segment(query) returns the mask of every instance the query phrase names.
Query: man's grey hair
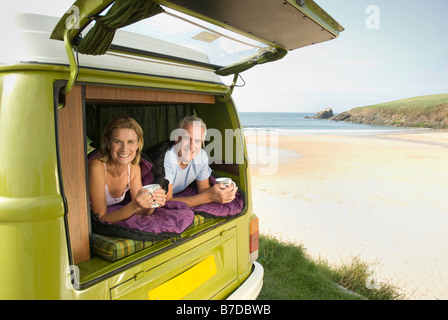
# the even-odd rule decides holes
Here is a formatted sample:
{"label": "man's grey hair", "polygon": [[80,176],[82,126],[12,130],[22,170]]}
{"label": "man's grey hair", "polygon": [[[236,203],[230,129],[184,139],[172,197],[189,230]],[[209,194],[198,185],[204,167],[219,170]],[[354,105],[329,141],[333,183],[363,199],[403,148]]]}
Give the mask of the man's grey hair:
{"label": "man's grey hair", "polygon": [[190,125],[196,125],[200,124],[202,129],[204,130],[204,135],[203,139],[205,137],[207,129],[205,122],[200,118],[194,115],[190,115],[185,117],[179,121],[178,128],[186,129],[185,128],[185,126]]}

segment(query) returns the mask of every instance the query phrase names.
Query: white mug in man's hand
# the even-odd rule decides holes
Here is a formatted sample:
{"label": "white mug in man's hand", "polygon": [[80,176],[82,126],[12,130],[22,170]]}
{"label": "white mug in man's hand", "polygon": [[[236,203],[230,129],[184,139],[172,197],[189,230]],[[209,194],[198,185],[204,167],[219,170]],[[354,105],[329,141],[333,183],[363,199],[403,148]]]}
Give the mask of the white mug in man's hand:
{"label": "white mug in man's hand", "polygon": [[234,183],[231,178],[227,177],[220,177],[222,178],[217,178],[216,181],[217,184],[223,184],[226,188],[232,184],[233,184],[234,188],[236,187],[235,181]]}

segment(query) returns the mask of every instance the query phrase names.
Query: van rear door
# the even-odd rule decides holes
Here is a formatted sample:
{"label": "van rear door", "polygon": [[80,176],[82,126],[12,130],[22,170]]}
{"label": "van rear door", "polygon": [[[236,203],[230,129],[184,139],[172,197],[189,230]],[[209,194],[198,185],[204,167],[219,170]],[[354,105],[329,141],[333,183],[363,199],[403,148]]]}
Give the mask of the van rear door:
{"label": "van rear door", "polygon": [[[216,0],[212,1],[206,0],[134,0],[124,1],[102,0],[78,0],[61,19],[53,31],[52,38],[66,41],[75,46],[80,53],[95,55],[101,55],[107,52],[123,55],[130,55],[135,57],[168,60],[212,69],[219,75],[225,76],[239,73],[255,65],[277,60],[283,57],[288,51],[336,38],[344,29],[312,0]],[[126,31],[138,32],[143,35],[166,41],[166,46],[154,48],[149,41],[128,41],[125,36]],[[182,44],[191,50],[176,57],[170,50],[170,43]],[[206,59],[201,55],[195,55],[194,52],[201,52],[207,55]]]}

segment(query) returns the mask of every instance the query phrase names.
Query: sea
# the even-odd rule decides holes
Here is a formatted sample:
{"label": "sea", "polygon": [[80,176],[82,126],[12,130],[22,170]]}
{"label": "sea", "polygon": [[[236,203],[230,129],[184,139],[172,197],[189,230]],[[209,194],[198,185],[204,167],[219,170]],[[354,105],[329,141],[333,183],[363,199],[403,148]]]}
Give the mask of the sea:
{"label": "sea", "polygon": [[[323,119],[311,119],[316,113],[304,113],[240,112],[240,119],[245,135],[253,140],[247,140],[247,147],[249,160],[251,164],[256,164],[261,165],[260,174],[265,175],[275,174],[279,164],[293,161],[301,155],[291,150],[283,149],[278,147],[278,140],[273,137],[283,135],[291,136],[298,135],[334,135],[367,136],[371,135],[409,133],[432,130],[430,129],[399,127],[359,124],[345,122],[339,122]],[[263,139],[257,142],[258,137],[271,137],[268,139]]]}
{"label": "sea", "polygon": [[249,134],[272,133],[282,135],[324,134],[345,135],[368,135],[404,133],[416,132],[429,129],[386,126],[362,124],[358,124],[346,122],[340,122],[324,119],[314,119],[308,118],[315,115],[315,113],[293,113],[281,112],[277,113],[273,112],[239,112],[240,118],[245,134]]}

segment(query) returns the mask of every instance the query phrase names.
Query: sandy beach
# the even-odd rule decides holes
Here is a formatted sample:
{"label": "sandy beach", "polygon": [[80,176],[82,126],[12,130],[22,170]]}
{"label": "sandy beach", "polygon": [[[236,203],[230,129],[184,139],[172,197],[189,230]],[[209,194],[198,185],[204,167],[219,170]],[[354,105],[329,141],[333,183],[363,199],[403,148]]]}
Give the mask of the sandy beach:
{"label": "sandy beach", "polygon": [[[406,299],[448,299],[448,198],[446,194],[448,179],[448,131],[385,135],[349,136],[315,135],[278,136],[278,143],[255,136],[248,136],[254,211],[260,219],[261,234],[273,236],[282,241],[301,244],[313,259],[327,260],[330,265],[350,263],[355,256],[371,265],[377,281],[386,281],[400,288]],[[254,148],[255,144],[272,148]]]}

